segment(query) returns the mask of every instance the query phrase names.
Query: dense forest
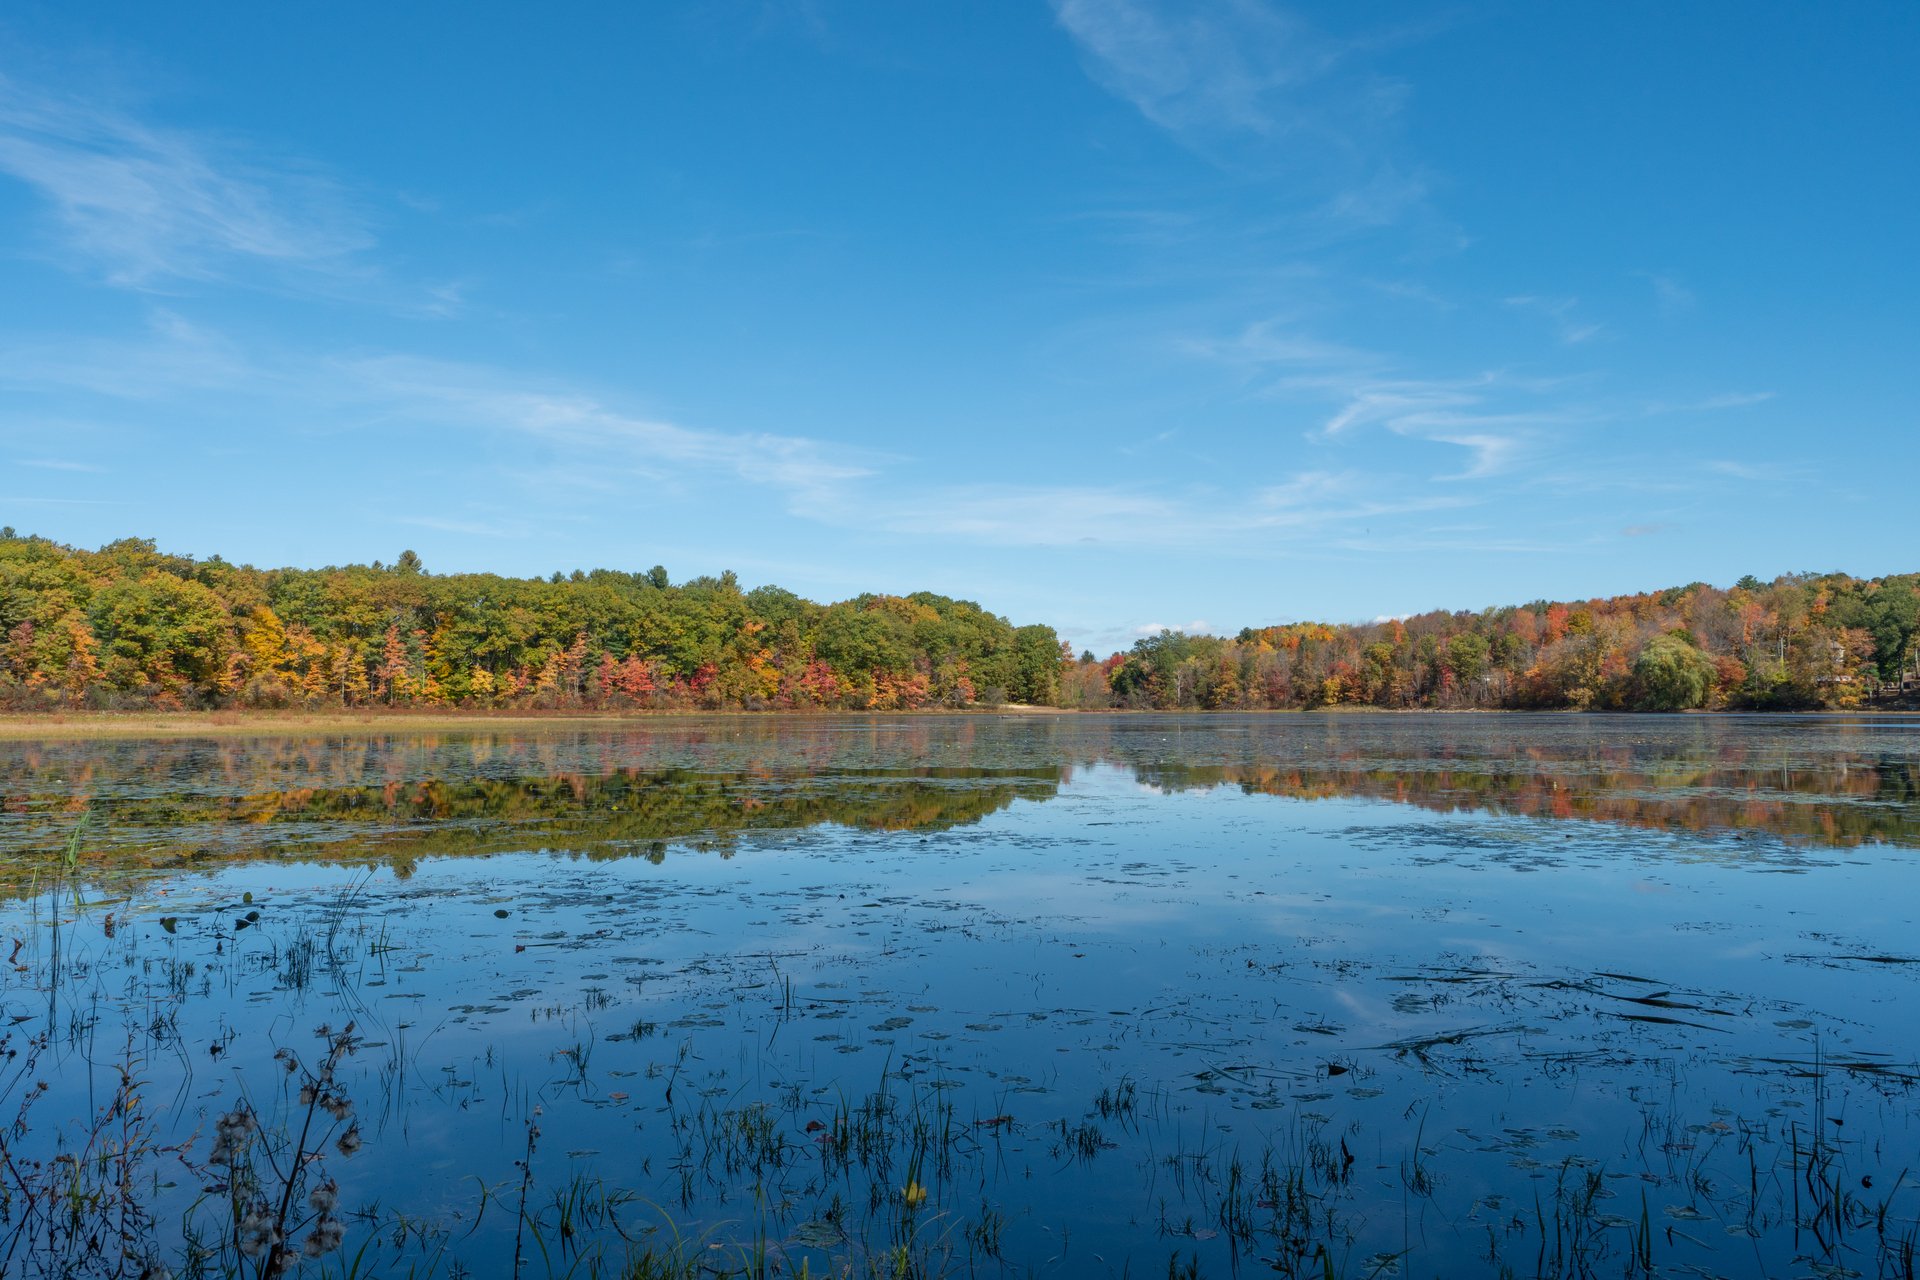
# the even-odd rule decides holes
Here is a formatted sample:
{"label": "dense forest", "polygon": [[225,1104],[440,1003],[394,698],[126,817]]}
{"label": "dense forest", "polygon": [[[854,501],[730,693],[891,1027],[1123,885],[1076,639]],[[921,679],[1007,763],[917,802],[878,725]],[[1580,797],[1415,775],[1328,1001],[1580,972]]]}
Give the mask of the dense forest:
{"label": "dense forest", "polygon": [[268,570],[160,552],[150,540],[126,539],[90,552],[0,529],[0,706],[21,710],[62,708],[395,706],[551,709],[909,709],[1023,703],[1087,709],[1436,708],[1648,709],[1849,707],[1920,686],[1920,574],[1871,579],[1803,573],[1721,589],[1698,584],[1639,595],[1418,616],[1358,625],[1300,623],[1243,630],[1234,638],[1163,632],[1104,659],[1064,649],[1051,626],[1016,626],[972,603],[932,594],[869,595],[823,606],[771,585],[743,591],[732,573],[672,583],[665,569],[556,573],[545,580],[427,572],[411,551],[390,565]]}
{"label": "dense forest", "polygon": [[0,704],[17,709],[150,707],[445,706],[543,709],[912,708],[1057,701],[1063,654],[1050,626],[1015,626],[971,603],[921,592],[905,597],[866,595],[823,607],[772,585],[744,592],[731,572],[673,584],[662,566],[636,573],[598,570],[525,580],[489,574],[430,575],[411,551],[390,565],[268,570],[162,553],[149,540],[127,539],[91,552],[8,531],[0,531]]}
{"label": "dense forest", "polygon": [[1627,710],[1844,708],[1920,692],[1920,651],[1916,651],[1916,618],[1920,616],[1920,573],[1862,580],[1841,574],[1795,574],[1762,583],[1750,577],[1725,590],[1698,583],[1645,594],[1454,613],[1437,612],[1361,625],[1294,624],[1243,630],[1232,639],[1164,631],[1102,661],[1089,652],[1061,677],[1062,704],[1077,707],[1204,708],[1333,707]]}

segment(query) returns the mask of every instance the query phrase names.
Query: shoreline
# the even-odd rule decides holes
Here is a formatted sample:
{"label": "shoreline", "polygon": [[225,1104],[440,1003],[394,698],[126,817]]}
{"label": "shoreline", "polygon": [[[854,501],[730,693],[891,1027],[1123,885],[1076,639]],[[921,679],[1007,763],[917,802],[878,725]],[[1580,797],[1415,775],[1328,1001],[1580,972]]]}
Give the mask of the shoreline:
{"label": "shoreline", "polygon": [[1565,709],[1343,707],[1225,710],[1083,709],[1008,704],[997,708],[872,711],[781,710],[777,711],[580,711],[359,709],[324,711],[254,710],[0,713],[0,741],[51,739],[270,735],[295,733],[374,734],[386,732],[453,732],[483,729],[528,730],[730,720],[866,718],[915,718],[1099,716],[1297,716],[1610,715],[1656,718],[1676,716],[1839,717],[1920,718],[1920,710],[1875,708],[1780,711],[1584,712]]}
{"label": "shoreline", "polygon": [[232,736],[306,732],[355,733],[458,731],[486,728],[523,729],[617,725],[638,726],[661,722],[896,716],[935,718],[978,716],[1047,716],[1081,714],[1071,709],[1037,706],[1009,705],[998,708],[973,710],[929,709],[889,711],[751,711],[741,710],[647,711],[403,710],[347,709],[327,711],[254,710],[0,713],[0,741],[42,738],[173,736]]}

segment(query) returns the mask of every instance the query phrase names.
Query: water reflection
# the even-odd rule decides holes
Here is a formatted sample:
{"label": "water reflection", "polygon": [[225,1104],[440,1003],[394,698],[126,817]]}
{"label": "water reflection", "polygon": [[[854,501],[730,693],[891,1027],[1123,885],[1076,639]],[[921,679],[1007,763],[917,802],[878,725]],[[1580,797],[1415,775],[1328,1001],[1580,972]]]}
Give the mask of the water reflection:
{"label": "water reflection", "polygon": [[1714,762],[1677,762],[1657,770],[1638,769],[1630,762],[1577,774],[1566,773],[1552,758],[1515,758],[1504,771],[1477,760],[1435,770],[1419,760],[1369,761],[1334,767],[1299,767],[1280,762],[1200,767],[1172,765],[1140,769],[1141,780],[1170,791],[1234,785],[1249,793],[1309,800],[1355,797],[1390,801],[1442,812],[1480,812],[1529,818],[1591,820],[1664,830],[1698,832],[1753,831],[1824,846],[1851,846],[1871,842],[1910,846],[1920,844],[1920,805],[1911,764],[1863,759],[1838,772],[1770,774],[1731,749]]}
{"label": "water reflection", "polygon": [[[1914,859],[1916,727],[1830,720],[1499,717],[1115,717],[666,721],[585,731],[0,746],[0,836],[25,895],[1,901],[0,1103],[18,1196],[0,1196],[0,1273],[125,1274],[132,1247],[85,1215],[131,1187],[140,1255],[238,1273],[254,1200],[236,1195],[227,1132],[256,1119],[286,1205],[340,1181],[346,1241],[306,1273],[352,1258],[360,1274],[498,1273],[525,1236],[569,1274],[830,1274],[1290,1275],[1907,1274],[1920,1193],[1901,1169],[1919,1141]],[[339,1076],[365,1147],[294,1157],[311,1110],[284,1054],[312,1063],[349,1022],[363,1042]],[[91,865],[146,868],[132,879],[57,875],[68,847]],[[643,861],[692,843],[735,855]]]}
{"label": "water reflection", "polygon": [[1920,845],[1920,735],[1912,725],[1831,719],[1695,718],[1680,720],[1509,716],[1257,717],[1060,717],[1037,720],[839,718],[676,722],[529,734],[495,732],[11,744],[0,748],[0,883],[15,892],[70,845],[83,813],[88,820],[78,853],[93,865],[151,869],[259,857],[293,856],[410,866],[418,857],[541,849],[598,857],[661,856],[673,841],[727,850],[742,833],[832,825],[871,830],[938,830],[977,822],[1018,800],[1050,801],[1079,768],[1117,765],[1151,788],[1173,792],[1219,787],[1302,800],[1362,797],[1443,812],[1478,812],[1545,820],[1582,819],[1676,832],[1757,832],[1815,846]]}

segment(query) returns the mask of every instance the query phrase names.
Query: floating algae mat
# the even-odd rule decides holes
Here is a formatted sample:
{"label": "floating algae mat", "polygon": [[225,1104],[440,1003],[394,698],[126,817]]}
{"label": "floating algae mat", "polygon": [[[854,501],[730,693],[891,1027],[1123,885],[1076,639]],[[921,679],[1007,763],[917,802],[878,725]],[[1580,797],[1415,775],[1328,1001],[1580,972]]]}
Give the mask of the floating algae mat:
{"label": "floating algae mat", "polygon": [[1920,1203],[1920,723],[1836,718],[1443,716],[716,718],[560,731],[0,743],[0,1251],[4,1275],[673,1275],[1911,1276]]}

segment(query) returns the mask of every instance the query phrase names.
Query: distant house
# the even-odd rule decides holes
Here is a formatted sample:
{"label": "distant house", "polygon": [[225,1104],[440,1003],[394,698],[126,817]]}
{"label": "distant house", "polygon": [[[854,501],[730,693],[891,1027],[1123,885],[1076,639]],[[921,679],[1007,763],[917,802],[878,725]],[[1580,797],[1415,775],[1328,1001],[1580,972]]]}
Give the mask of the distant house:
{"label": "distant house", "polygon": [[1846,670],[1847,651],[1845,646],[1837,641],[1830,641],[1828,646],[1831,665],[1831,672],[1817,678],[1816,683],[1824,685],[1838,685],[1851,684],[1856,681],[1856,676]]}

